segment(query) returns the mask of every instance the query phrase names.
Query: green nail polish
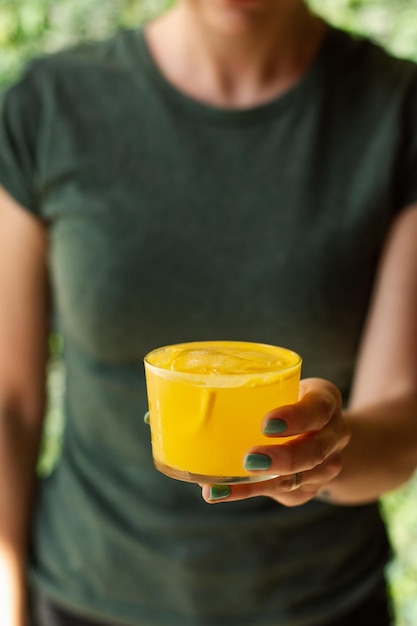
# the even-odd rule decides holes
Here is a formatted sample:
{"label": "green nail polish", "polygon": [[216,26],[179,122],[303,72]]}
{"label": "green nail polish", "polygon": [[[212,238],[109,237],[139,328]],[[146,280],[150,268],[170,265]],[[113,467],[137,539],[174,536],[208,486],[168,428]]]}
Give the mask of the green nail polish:
{"label": "green nail polish", "polygon": [[212,500],[224,499],[230,495],[231,491],[230,487],[226,485],[212,485],[210,488],[210,492],[209,499]]}
{"label": "green nail polish", "polygon": [[270,419],[263,430],[263,433],[267,435],[282,434],[287,428],[287,424],[284,420],[280,419]]}
{"label": "green nail polish", "polygon": [[263,454],[256,453],[252,454],[248,454],[244,462],[245,469],[250,470],[266,470],[270,468],[272,461],[270,457]]}

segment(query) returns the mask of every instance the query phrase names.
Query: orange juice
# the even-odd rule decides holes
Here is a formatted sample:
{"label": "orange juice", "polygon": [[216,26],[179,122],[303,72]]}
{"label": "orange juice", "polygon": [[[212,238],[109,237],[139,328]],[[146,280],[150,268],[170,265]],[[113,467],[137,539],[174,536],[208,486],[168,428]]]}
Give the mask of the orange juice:
{"label": "orange juice", "polygon": [[172,477],[192,482],[248,482],[260,479],[243,468],[244,454],[253,446],[281,442],[286,438],[270,439],[262,434],[261,425],[264,416],[270,409],[297,401],[302,359],[295,353],[284,348],[248,342],[214,341],[178,344],[153,350],[144,358],[149,406],[153,457],[156,468]]}

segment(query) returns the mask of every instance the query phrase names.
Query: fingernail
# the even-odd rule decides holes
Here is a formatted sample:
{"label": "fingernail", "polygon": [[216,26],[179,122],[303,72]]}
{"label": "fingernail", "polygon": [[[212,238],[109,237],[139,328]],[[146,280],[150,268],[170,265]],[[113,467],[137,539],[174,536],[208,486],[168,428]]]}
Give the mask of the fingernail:
{"label": "fingernail", "polygon": [[287,428],[287,424],[284,420],[280,419],[270,419],[265,426],[262,433],[269,435],[278,434],[284,433]]}
{"label": "fingernail", "polygon": [[245,469],[250,470],[266,470],[270,468],[272,461],[270,457],[266,455],[257,453],[248,454],[244,462]]}
{"label": "fingernail", "polygon": [[230,495],[231,491],[230,487],[226,485],[212,485],[210,488],[209,499],[212,500],[224,499]]}
{"label": "fingernail", "polygon": [[150,415],[149,411],[147,412],[146,412],[143,419],[144,419],[145,424],[149,424],[150,422]]}

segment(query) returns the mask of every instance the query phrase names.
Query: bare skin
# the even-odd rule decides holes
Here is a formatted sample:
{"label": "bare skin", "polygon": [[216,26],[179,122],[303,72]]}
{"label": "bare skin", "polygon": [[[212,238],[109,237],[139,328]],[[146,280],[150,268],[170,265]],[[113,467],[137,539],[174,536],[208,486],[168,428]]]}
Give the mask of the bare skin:
{"label": "bare skin", "polygon": [[326,26],[321,20],[311,14],[301,0],[284,0],[278,4],[275,0],[182,0],[175,5],[174,9],[148,25],[146,33],[152,55],[167,79],[181,91],[198,100],[220,107],[242,108],[259,105],[287,91],[300,79],[315,58],[326,31]]}
{"label": "bare skin", "polygon": [[45,404],[45,371],[47,356],[48,312],[48,286],[46,266],[46,235],[42,225],[0,188],[0,292],[1,296],[0,319],[0,435],[0,607],[1,622],[5,626],[22,626],[25,622],[25,558],[31,506],[35,483],[35,471]]}

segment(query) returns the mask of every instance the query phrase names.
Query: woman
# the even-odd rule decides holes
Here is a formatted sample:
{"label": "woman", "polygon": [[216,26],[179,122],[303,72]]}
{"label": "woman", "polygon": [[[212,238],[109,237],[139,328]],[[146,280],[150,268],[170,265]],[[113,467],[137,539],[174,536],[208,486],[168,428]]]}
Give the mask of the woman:
{"label": "woman", "polygon": [[[1,121],[0,284],[1,409],[0,460],[2,618],[4,626],[22,626],[25,620],[27,570],[34,601],[32,617],[37,625],[276,626],[390,623],[383,577],[389,548],[377,503],[379,495],[407,481],[417,464],[416,384],[417,188],[416,66],[392,59],[368,42],[352,39],[313,16],[301,0],[179,0],[171,10],[139,30],[119,33],[109,41],[81,46],[34,63],[20,82],[5,95]],[[254,473],[278,474],[274,480],[230,487],[205,485],[201,488],[166,478],[153,469],[147,427],[137,417],[147,409],[141,359],[150,348],[179,341],[219,338],[251,340],[285,345],[303,354],[304,370],[300,399],[294,406],[271,410],[262,425],[272,444],[249,450],[243,462]],[[66,431],[59,465],[37,491],[34,510],[35,466],[44,411],[47,339],[52,319],[64,337]],[[305,433],[304,437],[284,445],[274,445],[278,436]]]}

